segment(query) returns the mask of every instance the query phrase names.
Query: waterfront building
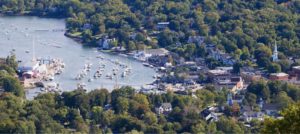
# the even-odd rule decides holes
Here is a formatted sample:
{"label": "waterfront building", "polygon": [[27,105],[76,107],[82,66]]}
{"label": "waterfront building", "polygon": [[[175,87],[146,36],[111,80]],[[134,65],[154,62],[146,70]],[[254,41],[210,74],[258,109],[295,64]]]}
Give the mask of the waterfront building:
{"label": "waterfront building", "polygon": [[106,36],[106,38],[105,36],[102,40],[101,38],[98,43],[100,48],[107,50],[111,48],[112,47],[111,44],[112,42],[116,42],[116,39],[114,38],[111,39]]}

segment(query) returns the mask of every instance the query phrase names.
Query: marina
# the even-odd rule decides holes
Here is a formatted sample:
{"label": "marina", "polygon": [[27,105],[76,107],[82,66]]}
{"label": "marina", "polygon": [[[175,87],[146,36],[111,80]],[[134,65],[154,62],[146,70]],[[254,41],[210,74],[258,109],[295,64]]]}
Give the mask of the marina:
{"label": "marina", "polygon": [[28,99],[31,99],[39,93],[48,92],[56,92],[71,91],[79,88],[89,91],[94,89],[105,88],[111,90],[116,87],[127,86],[132,86],[136,88],[140,88],[144,85],[151,83],[155,80],[153,77],[156,73],[154,69],[148,66],[144,66],[143,63],[124,55],[105,53],[100,51],[96,48],[85,47],[71,39],[64,36],[65,23],[64,20],[56,19],[50,19],[34,17],[0,17],[0,28],[2,29],[0,32],[0,57],[7,57],[11,52],[15,53],[21,65],[27,65],[31,66],[33,57],[38,61],[40,66],[45,65],[48,72],[43,74],[42,73],[34,79],[28,82],[28,87],[35,87],[38,82],[43,82],[43,88],[39,87],[26,90],[26,95]]}

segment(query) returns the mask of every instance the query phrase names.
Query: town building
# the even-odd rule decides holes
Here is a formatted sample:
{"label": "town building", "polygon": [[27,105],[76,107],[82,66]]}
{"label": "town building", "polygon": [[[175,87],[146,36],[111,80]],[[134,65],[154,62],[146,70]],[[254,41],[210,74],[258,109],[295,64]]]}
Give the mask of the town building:
{"label": "town building", "polygon": [[29,61],[31,62],[21,63],[20,63],[17,69],[17,71],[18,75],[26,79],[26,78],[28,79],[34,77],[36,77],[38,74],[37,69],[38,69],[40,65],[39,66],[39,62],[33,62]]}
{"label": "town building", "polygon": [[209,106],[211,107],[208,107],[202,111],[200,113],[201,117],[209,123],[218,121],[220,116],[224,114],[222,113],[218,113],[218,109],[219,108],[215,107]]}
{"label": "town building", "polygon": [[262,72],[258,70],[253,68],[254,67],[244,67],[242,68],[241,69],[240,74],[243,79],[244,79],[245,83],[250,83],[254,81],[258,81],[258,80],[262,79]]}
{"label": "town building", "polygon": [[218,121],[218,116],[214,113],[210,111],[207,109],[206,109],[201,112],[201,116],[208,122],[210,122],[208,123],[212,122]]}
{"label": "town building", "polygon": [[242,118],[245,122],[249,122],[253,120],[257,120],[262,121],[264,120],[264,113],[262,112],[249,111],[245,111],[244,113],[243,111]]}
{"label": "town building", "polygon": [[114,38],[111,39],[106,36],[107,37],[103,37],[105,38],[99,40],[98,43],[99,47],[102,49],[107,50],[111,48],[112,47],[111,43],[114,42],[116,42],[116,39]]}
{"label": "town building", "polygon": [[214,70],[208,70],[207,74],[210,80],[211,78],[212,82],[217,83],[221,80],[228,80],[226,79],[230,78],[230,72],[226,71],[227,70],[216,69]]}
{"label": "town building", "polygon": [[169,53],[169,51],[163,48],[159,48],[161,49],[149,49],[142,51],[138,51],[133,54],[133,57],[138,60],[141,61],[146,61],[150,58],[152,59],[148,61],[150,62],[154,62],[152,63],[150,63],[155,65],[158,64],[160,66],[164,66],[167,61],[168,61],[168,57],[167,57]]}
{"label": "town building", "polygon": [[169,51],[163,48],[158,48],[160,49],[147,49],[144,51],[145,53],[150,55],[153,56],[165,56],[169,54]]}
{"label": "town building", "polygon": [[204,43],[205,37],[201,36],[189,36],[187,43],[194,43],[199,46],[203,43]]}
{"label": "town building", "polygon": [[162,30],[168,27],[170,23],[168,22],[159,22],[158,24],[157,22],[156,29],[158,30]]}
{"label": "town building", "polygon": [[159,114],[168,114],[172,111],[172,107],[171,103],[165,103],[161,104],[161,106],[155,108],[156,113]]}
{"label": "town building", "polygon": [[272,73],[271,75],[270,73],[269,79],[274,81],[277,80],[284,81],[288,81],[289,79],[289,75],[285,73]]}
{"label": "town building", "polygon": [[92,25],[88,23],[85,23],[82,28],[84,30],[88,30],[92,28]]}
{"label": "town building", "polygon": [[279,105],[277,104],[263,104],[262,110],[266,115],[270,116],[274,116],[275,117],[279,116],[279,111],[281,110]]}
{"label": "town building", "polygon": [[245,81],[245,82],[249,83],[253,81],[257,81],[261,79],[262,78],[261,74],[260,74],[253,72],[241,72],[241,74],[240,72],[241,76]]}
{"label": "town building", "polygon": [[209,70],[207,74],[209,79],[214,83],[215,87],[217,87],[219,89],[224,89],[222,88],[228,89],[233,93],[235,94],[244,89],[245,89],[245,86],[243,78],[239,76],[232,76],[231,73],[232,67],[221,67],[214,70]]}
{"label": "town building", "polygon": [[222,51],[218,49],[213,46],[211,47],[212,46],[208,46],[206,47],[210,57],[211,57],[216,60],[221,62],[226,65],[232,65],[230,66],[234,65],[235,61],[236,62],[233,58],[233,57],[229,55],[229,54]]}
{"label": "town building", "polygon": [[297,78],[297,80],[300,80],[300,66],[296,66],[292,67],[292,74],[294,74]]}

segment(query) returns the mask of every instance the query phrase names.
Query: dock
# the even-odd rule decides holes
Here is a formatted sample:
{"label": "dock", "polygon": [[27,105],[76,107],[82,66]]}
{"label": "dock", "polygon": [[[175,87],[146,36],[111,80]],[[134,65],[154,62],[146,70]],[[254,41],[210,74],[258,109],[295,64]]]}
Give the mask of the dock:
{"label": "dock", "polygon": [[54,80],[56,75],[60,75],[63,71],[65,67],[65,65],[61,59],[38,59],[35,64],[33,68],[32,66],[32,70],[27,70],[21,73],[20,79],[25,89],[30,89],[35,88],[37,87],[36,83],[44,83],[49,82]]}

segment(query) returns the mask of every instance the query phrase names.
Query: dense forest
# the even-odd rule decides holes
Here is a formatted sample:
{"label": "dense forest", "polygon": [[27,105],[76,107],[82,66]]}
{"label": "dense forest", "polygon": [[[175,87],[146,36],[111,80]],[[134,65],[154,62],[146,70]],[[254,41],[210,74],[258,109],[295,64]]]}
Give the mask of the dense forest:
{"label": "dense forest", "polygon": [[[164,47],[188,58],[205,56],[203,49],[197,45],[187,43],[188,37],[196,35],[206,37],[205,43],[209,44],[215,44],[220,50],[224,50],[232,55],[237,59],[247,61],[254,55],[256,59],[260,61],[260,67],[270,63],[270,53],[276,40],[279,47],[280,54],[279,58],[284,60],[288,57],[300,57],[300,27],[299,23],[300,3],[298,0],[254,0],[250,1],[244,0],[229,0],[225,1],[217,0],[136,0],[35,0],[0,0],[0,11],[5,14],[24,14],[53,17],[63,17],[67,18],[66,24],[70,35],[79,36],[85,43],[95,45],[99,38],[106,36],[113,37],[118,39],[118,43],[114,44],[126,47],[129,51],[147,47],[151,48]],[[168,28],[156,33],[156,25],[160,22],[169,22]],[[134,40],[129,37],[133,33],[138,34]],[[149,36],[154,38],[151,40],[146,40]]]}
{"label": "dense forest", "polygon": [[[289,71],[290,67],[288,57],[300,58],[300,0],[294,0],[170,0],[0,0],[0,13],[6,15],[32,15],[37,16],[66,18],[67,34],[72,37],[80,38],[86,45],[97,45],[100,38],[106,37],[118,39],[114,46],[123,46],[129,51],[147,48],[165,48],[180,55],[189,60],[200,57],[206,58],[206,53],[203,46],[188,42],[189,36],[205,36],[205,44],[215,44],[217,48],[230,54],[237,60],[241,60],[245,64],[256,59],[258,66],[265,67],[271,72]],[[277,103],[282,108],[286,108],[280,114],[285,118],[281,120],[266,118],[264,122],[252,121],[250,129],[236,119],[239,114],[240,107],[230,108],[226,103],[227,91],[218,91],[213,87],[208,86],[192,95],[182,95],[171,93],[159,95],[148,95],[137,93],[130,87],[123,87],[110,92],[105,89],[98,89],[87,93],[81,90],[58,94],[50,93],[38,95],[34,100],[26,100],[24,89],[17,78],[15,72],[17,65],[14,56],[0,60],[0,133],[70,133],[74,132],[91,133],[181,133],[186,132],[197,133],[297,133],[299,128],[300,98],[300,87],[277,81],[271,82],[260,81],[251,83],[247,89],[243,104],[249,105],[255,109],[260,109],[256,102],[260,97],[269,103]],[[223,106],[224,115],[218,121],[209,123],[204,120],[199,113],[207,107],[212,105]],[[154,109],[164,103],[170,103],[173,109],[170,113],[157,115]],[[277,41],[280,61],[273,64],[270,59],[275,41]],[[161,30],[157,29],[157,22],[169,22],[168,28]],[[131,34],[136,34],[135,39],[131,38]]]}
{"label": "dense forest", "polygon": [[[247,127],[235,118],[238,114],[237,108],[226,106],[226,91],[220,92],[209,86],[202,90],[198,90],[194,95],[180,95],[172,93],[157,95],[152,94],[148,95],[136,93],[134,89],[130,87],[124,87],[115,90],[110,93],[105,89],[100,89],[92,91],[88,93],[82,90],[77,90],[60,94],[56,93],[48,93],[39,95],[33,100],[26,100],[24,97],[24,90],[15,76],[14,67],[15,66],[14,57],[9,57],[1,62],[0,85],[3,89],[0,94],[0,133],[71,133],[75,132],[88,133],[181,133],[185,132],[194,133],[258,133],[296,133],[299,129],[299,119],[300,105],[293,102],[299,99],[299,94],[294,91],[300,91],[298,87],[277,83],[264,83],[260,82],[252,84],[248,89],[250,96],[243,102],[255,106],[256,95],[259,97],[265,97],[270,101],[280,101],[280,104],[288,109],[282,111],[283,119],[279,120],[268,118],[263,122],[254,120],[250,122],[252,127]],[[200,113],[206,107],[215,104],[225,106],[224,115],[218,121],[209,123],[204,120]],[[173,109],[169,114],[157,114],[154,109],[164,103],[170,103]],[[284,88],[281,86],[289,86]],[[268,94],[264,93],[271,92]]]}
{"label": "dense forest", "polygon": [[[26,100],[24,94],[24,90],[16,76],[15,70],[16,64],[14,55],[1,60],[0,69],[0,86],[2,87],[0,95],[0,133],[70,133],[74,132],[91,133],[123,133],[127,132],[132,133],[161,133],[165,132],[172,133],[188,132],[197,133],[203,132],[216,133],[230,133],[257,132],[258,129],[251,130],[244,127],[243,124],[239,123],[230,117],[224,117],[218,122],[209,124],[200,117],[199,110],[215,102],[222,104],[226,101],[225,96],[225,92],[216,92],[209,88],[211,90],[202,90],[196,93],[197,97],[178,95],[171,93],[160,95],[147,95],[136,93],[134,89],[130,87],[125,87],[115,90],[110,93],[105,89],[95,90],[88,93],[82,90],[76,90],[72,92],[65,92],[61,94],[51,93],[42,94],[38,96],[33,100]],[[164,103],[170,103],[174,110],[168,114],[163,114],[157,115],[154,109]]]}

